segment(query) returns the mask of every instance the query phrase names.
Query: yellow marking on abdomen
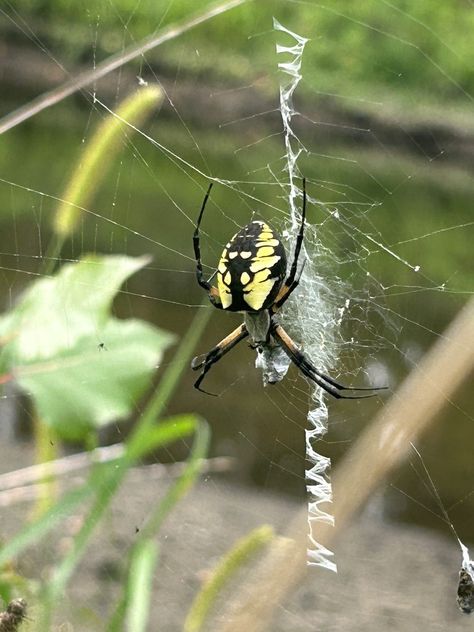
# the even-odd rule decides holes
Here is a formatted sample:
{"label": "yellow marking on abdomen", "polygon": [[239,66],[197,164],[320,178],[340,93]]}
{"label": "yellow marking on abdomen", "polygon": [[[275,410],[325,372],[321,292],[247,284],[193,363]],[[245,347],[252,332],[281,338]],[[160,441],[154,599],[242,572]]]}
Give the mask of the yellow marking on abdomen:
{"label": "yellow marking on abdomen", "polygon": [[232,303],[232,295],[229,288],[224,284],[223,277],[220,271],[217,275],[217,283],[219,294],[223,309],[227,309]]}
{"label": "yellow marking on abdomen", "polygon": [[273,287],[276,279],[268,279],[268,280],[258,283],[249,293],[244,295],[244,300],[249,306],[252,310],[257,311],[261,310]]}
{"label": "yellow marking on abdomen", "polygon": [[[273,238],[265,239],[265,241],[257,241],[255,245],[256,245],[257,248],[267,246],[271,246],[275,247],[279,245],[280,242],[277,239]],[[261,239],[261,236],[258,238]]]}
{"label": "yellow marking on abdomen", "polygon": [[271,268],[282,258],[278,255],[273,256],[255,260],[250,264],[250,272],[255,273],[265,269]]}
{"label": "yellow marking on abdomen", "polygon": [[268,278],[271,273],[271,271],[268,267],[264,269],[259,271],[254,275],[252,286],[254,284],[258,284],[264,281]]}
{"label": "yellow marking on abdomen", "polygon": [[274,254],[274,248],[271,246],[263,246],[265,247],[260,247],[257,251],[256,255],[256,259],[258,259],[262,257],[268,257]]}
{"label": "yellow marking on abdomen", "polygon": [[249,282],[251,279],[250,275],[246,272],[245,271],[241,274],[240,279],[240,281],[243,286],[246,286]]}

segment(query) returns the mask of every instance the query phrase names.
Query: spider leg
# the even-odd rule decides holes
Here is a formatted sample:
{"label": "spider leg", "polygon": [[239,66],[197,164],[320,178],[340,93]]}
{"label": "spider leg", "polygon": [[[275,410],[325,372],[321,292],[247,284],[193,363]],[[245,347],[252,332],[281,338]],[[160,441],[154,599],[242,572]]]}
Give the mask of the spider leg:
{"label": "spider leg", "polygon": [[199,230],[205,208],[213,185],[212,181],[209,186],[203,201],[193,236],[193,244],[196,263],[196,275],[199,285],[208,291],[211,289],[211,285],[204,279],[202,267],[200,248],[200,243]]}
{"label": "spider leg", "polygon": [[367,388],[363,387],[359,388],[346,387],[318,370],[304,353],[300,351],[292,340],[281,326],[274,323],[271,330],[273,336],[294,363],[304,375],[313,381],[334,397],[338,399],[358,399],[374,397],[375,393],[368,395],[346,395],[340,391],[370,391],[383,390],[387,387],[377,388]]}
{"label": "spider leg", "polygon": [[290,286],[284,285],[270,309],[271,309],[272,314],[275,314],[281,307],[289,297],[290,295],[299,284],[301,276],[303,272],[306,262],[304,259],[298,275],[294,280]]}
{"label": "spider leg", "polygon": [[306,214],[306,180],[304,177],[302,181],[303,191],[303,198],[300,229],[296,240],[294,256],[288,279],[285,281],[288,286],[292,285],[292,284],[295,279],[296,275],[299,256],[303,242],[304,234],[304,230]]}
{"label": "spider leg", "polygon": [[298,285],[302,270],[300,272],[298,278],[296,277],[299,257],[303,242],[306,211],[306,179],[303,177],[303,198],[300,229],[296,241],[294,255],[289,274],[278,294],[273,305],[275,311],[281,307]]}
{"label": "spider leg", "polygon": [[219,361],[223,356],[239,343],[243,339],[248,336],[248,331],[244,323],[243,323],[221,341],[212,349],[206,354],[194,358],[191,364],[191,369],[196,370],[203,369],[200,375],[194,385],[195,388],[209,395],[217,396],[216,394],[205,391],[200,386],[206,374],[210,369],[212,365]]}
{"label": "spider leg", "polygon": [[209,186],[203,201],[193,236],[193,244],[196,263],[196,276],[198,284],[209,293],[209,297],[213,305],[221,308],[219,292],[210,282],[205,280],[202,267],[200,247],[200,243],[199,230],[203,215],[213,184],[212,181]]}

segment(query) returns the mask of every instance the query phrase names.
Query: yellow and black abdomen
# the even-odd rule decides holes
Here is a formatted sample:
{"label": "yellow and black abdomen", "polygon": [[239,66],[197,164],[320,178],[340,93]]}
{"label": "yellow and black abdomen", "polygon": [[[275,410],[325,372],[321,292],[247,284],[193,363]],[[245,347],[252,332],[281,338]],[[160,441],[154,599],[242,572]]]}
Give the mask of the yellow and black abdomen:
{"label": "yellow and black abdomen", "polygon": [[225,247],[219,262],[217,276],[217,285],[223,309],[235,311],[258,312],[271,306],[281,287],[286,275],[286,256],[284,247],[276,233],[264,221],[253,221],[240,230]]}

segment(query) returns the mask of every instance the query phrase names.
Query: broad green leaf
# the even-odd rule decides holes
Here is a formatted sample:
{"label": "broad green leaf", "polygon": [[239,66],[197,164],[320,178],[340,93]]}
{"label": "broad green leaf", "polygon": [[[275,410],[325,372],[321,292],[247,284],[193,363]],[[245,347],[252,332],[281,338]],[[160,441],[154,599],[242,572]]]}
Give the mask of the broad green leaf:
{"label": "broad green leaf", "polygon": [[112,300],[125,280],[149,262],[147,257],[137,258],[122,256],[87,256],[77,263],[64,265],[56,276],[39,279],[31,284],[11,312],[0,319],[0,335],[6,344],[10,358],[13,354],[19,364],[50,358],[73,346],[82,336],[95,334],[96,346],[101,342],[102,329],[108,317]]}
{"label": "broad green leaf", "polygon": [[106,348],[98,348],[95,335],[86,336],[78,340],[75,345],[49,360],[26,364],[15,369],[14,374],[19,385],[33,397],[40,417],[45,423],[53,426],[62,437],[70,439],[79,439],[93,428],[101,427],[113,421],[125,418],[133,409],[134,405],[150,383],[151,374],[161,359],[162,351],[171,338],[149,325],[136,320],[123,321],[111,319],[104,328],[103,332]]}
{"label": "broad green leaf", "polygon": [[121,256],[89,257],[75,264],[65,265],[56,277],[40,279],[29,288],[12,312],[0,320],[0,335],[4,341],[2,373],[9,373],[26,393],[32,396],[41,420],[50,425],[64,438],[80,439],[90,430],[127,417],[149,385],[153,371],[160,362],[163,352],[172,340],[172,336],[147,323],[136,320],[120,320],[110,317],[109,311],[114,296],[126,278],[147,263],[147,259]]}

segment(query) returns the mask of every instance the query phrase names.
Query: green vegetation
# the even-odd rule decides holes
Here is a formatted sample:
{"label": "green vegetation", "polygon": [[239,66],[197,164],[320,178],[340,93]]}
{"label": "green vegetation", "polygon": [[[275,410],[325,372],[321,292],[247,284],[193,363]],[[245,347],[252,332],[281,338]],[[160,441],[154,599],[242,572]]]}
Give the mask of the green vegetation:
{"label": "green vegetation", "polygon": [[271,526],[263,525],[252,531],[242,538],[224,555],[205,582],[191,605],[183,627],[184,632],[200,632],[203,628],[211,607],[215,604],[218,595],[233,575],[253,556],[271,542],[275,535]]}
{"label": "green vegetation", "polygon": [[64,265],[56,276],[49,278],[41,278],[29,287],[13,310],[0,319],[0,337],[4,342],[0,355],[0,370],[4,382],[13,378],[20,388],[32,397],[39,418],[63,439],[84,441],[90,432],[94,433],[103,426],[130,416],[136,402],[150,386],[152,374],[173,339],[169,334],[138,320],[119,320],[110,315],[111,301],[126,278],[144,266],[149,260],[115,256],[104,257],[90,256],[76,263]]}
{"label": "green vegetation", "polygon": [[[416,145],[419,139],[406,124],[438,125],[452,125],[458,133],[474,129],[474,124],[460,115],[471,107],[474,79],[472,60],[474,16],[471,4],[366,0],[354,4],[336,0],[328,4],[262,0],[248,3],[193,30],[126,66],[123,73],[149,79],[151,84],[120,104],[118,94],[130,84],[116,80],[104,101],[118,116],[110,117],[90,96],[73,98],[4,135],[0,147],[0,219],[7,309],[0,317],[0,385],[12,383],[31,399],[39,462],[55,459],[64,440],[82,444],[93,452],[103,428],[126,421],[135,423],[122,445],[123,453],[107,463],[92,462],[87,479],[60,496],[51,477],[43,478],[45,497],[30,522],[0,548],[0,595],[5,601],[28,592],[37,608],[33,629],[50,632],[57,609],[95,534],[104,523],[127,473],[155,450],[193,439],[181,473],[153,505],[122,560],[119,602],[107,611],[107,632],[146,631],[151,606],[151,583],[164,551],[157,538],[165,520],[197,480],[210,445],[210,428],[199,415],[187,412],[187,391],[171,416],[167,410],[197,341],[206,350],[208,342],[200,339],[212,310],[198,310],[195,319],[186,319],[197,298],[191,237],[205,179],[198,171],[232,183],[215,187],[203,231],[204,263],[213,264],[232,227],[243,224],[254,210],[276,222],[285,214],[287,201],[279,183],[283,149],[279,124],[259,116],[260,103],[276,106],[277,84],[272,15],[298,33],[311,37],[303,59],[303,80],[297,94],[305,112],[322,105],[340,136],[323,136],[317,115],[301,129],[301,138],[315,153],[302,154],[300,165],[308,181],[312,202],[307,216],[335,264],[331,274],[349,280],[356,289],[367,283],[367,303],[387,302],[387,313],[411,314],[403,322],[407,344],[436,334],[472,289],[470,234],[467,230],[472,206],[472,179],[461,159],[446,166],[421,145],[419,154],[393,151],[389,140],[378,140],[376,129],[365,147],[356,130],[343,136],[345,114],[363,126],[379,119]],[[29,42],[30,51],[49,64],[45,47],[74,75],[143,38],[214,3],[136,1],[17,0],[14,8],[42,43]],[[220,562],[188,608],[187,630],[200,630],[225,584],[253,553],[273,538],[269,528],[263,527],[239,542]],[[82,521],[69,549],[56,560],[49,579],[32,580],[19,574],[15,560],[53,533],[60,533],[66,517],[80,514]],[[204,110],[217,93],[249,86],[251,123],[245,129],[222,120],[207,121]],[[178,88],[185,84],[188,92],[175,111],[166,101],[157,123],[149,116],[161,102],[162,91],[151,77]],[[234,402],[230,387],[224,410],[243,422],[247,405],[236,389]],[[18,43],[18,23],[3,21],[0,31],[8,45]],[[132,308],[133,318],[123,318],[123,306],[133,293],[146,300],[146,307]],[[278,465],[280,451],[291,445],[285,434],[297,435],[287,424],[270,458]],[[364,325],[371,317],[365,303],[352,321]],[[228,116],[237,124],[244,108],[241,103]],[[415,316],[400,305],[415,304]],[[404,346],[396,341],[393,345],[401,357]],[[376,335],[388,341],[384,325]],[[36,249],[30,247],[35,234],[40,238]],[[154,373],[171,351],[158,377]],[[409,265],[420,264],[418,277]],[[445,301],[448,291],[458,296]],[[259,393],[259,412],[265,408]]]}
{"label": "green vegetation", "polygon": [[[438,106],[448,102],[464,102],[467,93],[474,93],[474,68],[472,62],[472,32],[474,28],[474,16],[470,2],[455,2],[440,4],[434,0],[419,0],[415,3],[404,0],[387,1],[365,0],[356,3],[334,0],[327,4],[265,0],[257,2],[251,1],[232,11],[232,18],[220,17],[191,31],[185,39],[169,44],[156,55],[147,55],[148,62],[173,71],[178,58],[181,72],[214,80],[250,82],[271,67],[274,51],[267,37],[242,38],[241,33],[257,34],[269,32],[273,15],[291,29],[313,39],[305,52],[304,69],[306,88],[351,96],[355,99],[396,100],[415,105],[414,93]],[[116,50],[118,43],[124,40],[132,43],[154,31],[186,18],[196,11],[216,3],[209,0],[197,4],[188,0],[160,3],[148,0],[138,3],[128,0],[76,3],[59,0],[19,0],[14,4],[17,11],[63,61],[68,56],[71,62],[90,61],[92,39],[98,43],[94,55],[99,60]]]}

